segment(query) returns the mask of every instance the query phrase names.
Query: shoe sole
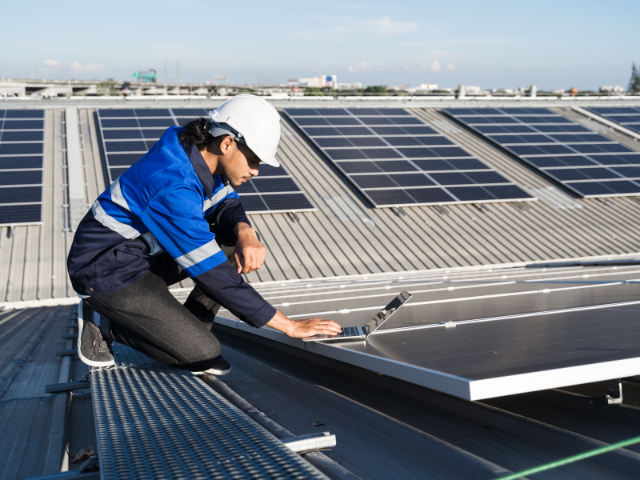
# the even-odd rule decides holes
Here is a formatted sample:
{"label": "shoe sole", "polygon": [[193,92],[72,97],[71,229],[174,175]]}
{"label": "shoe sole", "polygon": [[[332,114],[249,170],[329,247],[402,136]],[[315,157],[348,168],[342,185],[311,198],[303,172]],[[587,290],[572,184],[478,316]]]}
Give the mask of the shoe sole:
{"label": "shoe sole", "polygon": [[220,370],[210,369],[206,371],[196,372],[191,372],[195,375],[214,375],[221,376],[229,374],[231,369],[224,370]]}
{"label": "shoe sole", "polygon": [[108,362],[98,362],[90,360],[83,356],[81,350],[81,342],[84,322],[83,317],[82,309],[83,301],[80,301],[78,308],[78,326],[77,349],[77,354],[81,361],[86,364],[93,367],[106,367],[111,366],[115,364],[115,359]]}

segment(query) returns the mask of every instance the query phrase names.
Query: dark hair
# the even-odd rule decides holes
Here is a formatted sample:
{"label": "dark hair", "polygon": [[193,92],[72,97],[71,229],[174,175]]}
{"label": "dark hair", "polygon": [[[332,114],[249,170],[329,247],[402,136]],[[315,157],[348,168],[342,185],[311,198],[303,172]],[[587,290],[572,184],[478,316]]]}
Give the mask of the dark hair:
{"label": "dark hair", "polygon": [[209,132],[212,123],[205,118],[202,117],[198,119],[191,121],[184,126],[185,129],[180,137],[180,142],[184,148],[185,147],[191,144],[195,145],[199,150],[203,150],[214,141],[214,137]]}

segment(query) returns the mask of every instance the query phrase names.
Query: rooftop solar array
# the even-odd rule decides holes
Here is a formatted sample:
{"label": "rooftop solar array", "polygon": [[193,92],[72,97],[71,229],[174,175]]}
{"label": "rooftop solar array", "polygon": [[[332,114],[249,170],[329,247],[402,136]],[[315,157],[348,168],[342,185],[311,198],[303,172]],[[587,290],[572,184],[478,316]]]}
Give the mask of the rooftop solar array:
{"label": "rooftop solar array", "polygon": [[[98,117],[102,136],[103,146],[108,166],[110,183],[112,182],[145,154],[157,141],[169,126],[181,126],[198,117],[208,117],[208,110],[196,108],[174,108],[172,109],[98,109]],[[289,173],[282,167],[277,168],[261,164],[259,176],[235,189],[240,196],[243,205],[247,213],[273,213],[307,211],[316,209]]]}
{"label": "rooftop solar array", "polygon": [[44,110],[0,110],[0,226],[7,225],[40,223],[42,219],[43,166],[44,146]]}
{"label": "rooftop solar array", "polygon": [[620,266],[584,266],[545,268],[485,268],[472,271],[406,272],[335,279],[320,279],[255,286],[263,297],[292,319],[329,318],[346,327],[364,326],[403,290],[414,296],[377,330],[364,340],[329,343],[314,342],[304,343],[268,329],[256,329],[236,319],[227,310],[220,310],[216,322],[344,362],[467,399],[476,400],[631,376],[640,374],[640,282],[640,265]]}
{"label": "rooftop solar array", "polygon": [[618,108],[602,107],[594,107],[586,109],[618,124],[636,132],[640,133],[640,107],[622,107]]}
{"label": "rooftop solar array", "polygon": [[520,158],[527,163],[560,183],[580,196],[585,198],[640,195],[640,153],[578,124],[545,108],[454,108],[443,110],[458,120]]}
{"label": "rooftop solar array", "polygon": [[286,114],[357,188],[376,207],[386,207],[536,200],[531,195],[405,110],[396,108],[316,108],[300,108],[296,109],[285,109]]}

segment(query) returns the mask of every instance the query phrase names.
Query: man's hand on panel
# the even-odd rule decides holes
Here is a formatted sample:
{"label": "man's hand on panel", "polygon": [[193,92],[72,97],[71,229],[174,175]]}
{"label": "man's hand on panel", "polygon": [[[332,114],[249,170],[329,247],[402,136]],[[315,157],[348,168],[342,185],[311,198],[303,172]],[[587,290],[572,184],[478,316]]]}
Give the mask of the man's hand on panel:
{"label": "man's hand on panel", "polygon": [[342,331],[341,326],[332,320],[314,318],[298,320],[292,320],[278,310],[276,314],[266,325],[281,331],[291,337],[300,338],[310,337],[316,335],[339,335]]}

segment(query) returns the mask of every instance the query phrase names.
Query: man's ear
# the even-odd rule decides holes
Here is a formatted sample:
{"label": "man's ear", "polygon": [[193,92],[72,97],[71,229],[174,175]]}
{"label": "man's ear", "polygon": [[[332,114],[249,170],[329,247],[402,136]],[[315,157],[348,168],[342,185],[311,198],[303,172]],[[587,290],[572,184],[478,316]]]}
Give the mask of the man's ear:
{"label": "man's ear", "polygon": [[221,140],[220,145],[220,149],[222,153],[222,154],[226,154],[232,151],[233,151],[233,147],[235,142],[231,136],[226,136]]}

